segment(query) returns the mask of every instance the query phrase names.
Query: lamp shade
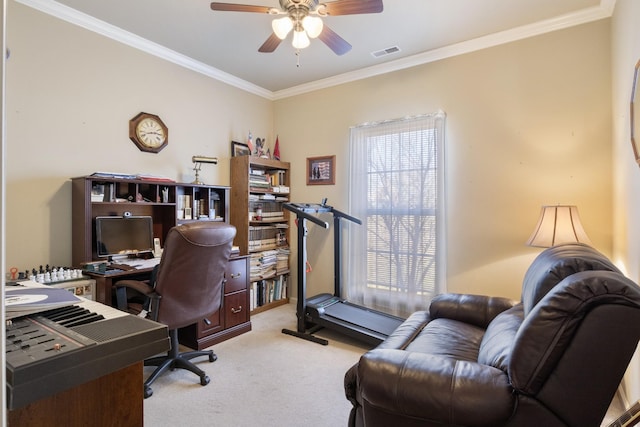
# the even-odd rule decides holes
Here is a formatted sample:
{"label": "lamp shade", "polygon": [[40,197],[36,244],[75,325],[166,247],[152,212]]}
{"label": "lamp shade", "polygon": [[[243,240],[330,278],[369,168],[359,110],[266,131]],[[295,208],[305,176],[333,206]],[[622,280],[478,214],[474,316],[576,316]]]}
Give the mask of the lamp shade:
{"label": "lamp shade", "polygon": [[586,234],[580,221],[578,211],[576,206],[568,205],[556,205],[554,206],[543,206],[541,212],[539,220],[533,232],[527,242],[527,246],[542,247],[550,247],[564,243],[573,243],[578,242],[591,245],[591,242]]}
{"label": "lamp shade", "polygon": [[309,38],[317,38],[323,30],[323,22],[321,18],[314,16],[307,15],[307,16],[303,18],[302,23],[303,27],[307,33]]}
{"label": "lamp shade", "polygon": [[295,30],[294,29],[294,33],[292,43],[293,47],[297,49],[302,49],[307,47],[310,45],[310,41],[305,31],[302,29],[301,31]]}
{"label": "lamp shade", "polygon": [[294,25],[289,16],[277,19],[272,20],[272,28],[277,37],[284,41],[289,32],[293,29]]}

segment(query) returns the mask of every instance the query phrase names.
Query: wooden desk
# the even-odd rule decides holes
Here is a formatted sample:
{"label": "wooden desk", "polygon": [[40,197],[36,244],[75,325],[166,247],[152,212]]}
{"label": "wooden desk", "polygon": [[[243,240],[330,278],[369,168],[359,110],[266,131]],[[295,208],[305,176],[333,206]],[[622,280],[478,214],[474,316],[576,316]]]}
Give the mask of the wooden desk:
{"label": "wooden desk", "polygon": [[91,426],[100,427],[143,427],[143,389],[142,385],[143,371],[143,361],[139,362],[76,387],[39,400],[19,409],[8,411],[7,418],[7,427],[48,427],[52,426],[79,427]]}
{"label": "wooden desk", "polygon": [[[231,256],[225,272],[225,281],[223,291],[224,296],[220,310],[213,312],[199,323],[180,329],[179,334],[180,343],[194,349],[200,350],[251,330],[250,313],[250,301],[249,256]],[[113,286],[117,281],[128,279],[139,280],[149,280],[152,268],[123,271],[109,274],[85,273],[96,281],[96,301],[113,307],[114,303],[112,296]]]}

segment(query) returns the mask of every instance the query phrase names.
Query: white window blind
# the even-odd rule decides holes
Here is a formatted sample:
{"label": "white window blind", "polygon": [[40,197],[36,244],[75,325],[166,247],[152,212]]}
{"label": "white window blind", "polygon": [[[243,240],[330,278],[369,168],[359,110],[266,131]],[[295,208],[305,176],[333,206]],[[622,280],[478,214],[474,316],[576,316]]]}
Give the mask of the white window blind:
{"label": "white window blind", "polygon": [[362,225],[348,226],[344,295],[349,301],[396,315],[406,316],[414,311],[427,308],[433,295],[444,291],[445,253],[444,240],[444,135],[445,113],[439,112],[433,114],[361,125],[351,128],[350,141],[349,213],[363,221]]}

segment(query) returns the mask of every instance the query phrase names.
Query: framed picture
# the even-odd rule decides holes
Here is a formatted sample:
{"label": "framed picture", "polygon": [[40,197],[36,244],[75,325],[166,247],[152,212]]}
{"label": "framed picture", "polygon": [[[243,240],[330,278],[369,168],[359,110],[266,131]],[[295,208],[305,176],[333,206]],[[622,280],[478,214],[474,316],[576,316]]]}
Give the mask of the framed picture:
{"label": "framed picture", "polygon": [[630,132],[631,142],[635,159],[637,164],[640,165],[640,86],[640,59],[636,64],[634,71],[632,86],[630,108]]}
{"label": "framed picture", "polygon": [[232,157],[239,156],[249,155],[251,154],[249,148],[247,144],[234,141],[232,141],[231,144],[231,151]]}
{"label": "framed picture", "polygon": [[307,158],[307,185],[335,185],[335,155],[332,156],[314,157]]}

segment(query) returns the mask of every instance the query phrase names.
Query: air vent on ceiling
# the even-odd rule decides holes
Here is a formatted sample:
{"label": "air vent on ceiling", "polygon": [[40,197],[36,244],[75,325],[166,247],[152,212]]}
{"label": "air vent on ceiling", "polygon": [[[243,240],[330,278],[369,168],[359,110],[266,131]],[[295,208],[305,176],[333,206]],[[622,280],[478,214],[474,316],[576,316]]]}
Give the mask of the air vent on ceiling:
{"label": "air vent on ceiling", "polygon": [[376,58],[400,52],[400,48],[397,46],[394,46],[380,50],[372,52],[371,54]]}

